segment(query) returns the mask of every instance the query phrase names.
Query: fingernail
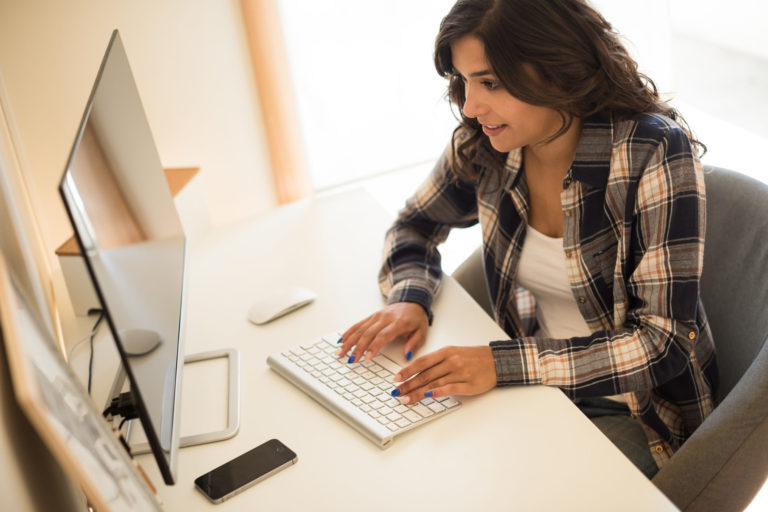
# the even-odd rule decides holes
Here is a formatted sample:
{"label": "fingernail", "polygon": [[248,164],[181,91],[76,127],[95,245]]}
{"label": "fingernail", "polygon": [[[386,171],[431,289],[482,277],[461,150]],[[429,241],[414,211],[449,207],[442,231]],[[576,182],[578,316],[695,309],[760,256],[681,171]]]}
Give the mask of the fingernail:
{"label": "fingernail", "polygon": [[353,355],[351,356],[350,356],[347,362],[349,363],[347,364],[351,364],[354,363],[355,359],[355,356]]}
{"label": "fingernail", "polygon": [[410,397],[406,396],[400,399],[400,403],[405,405],[410,403]]}
{"label": "fingernail", "polygon": [[406,360],[410,360],[411,359],[413,354],[412,355],[412,351],[408,351],[406,355]]}
{"label": "fingernail", "polygon": [[343,338],[344,337],[340,337],[337,342],[337,344],[340,344],[342,342]]}
{"label": "fingernail", "polygon": [[391,396],[396,397],[400,395],[401,391],[399,389],[395,388],[391,393]]}
{"label": "fingernail", "polygon": [[424,396],[427,397],[432,397],[434,393],[432,392],[434,391],[429,391],[425,392]]}

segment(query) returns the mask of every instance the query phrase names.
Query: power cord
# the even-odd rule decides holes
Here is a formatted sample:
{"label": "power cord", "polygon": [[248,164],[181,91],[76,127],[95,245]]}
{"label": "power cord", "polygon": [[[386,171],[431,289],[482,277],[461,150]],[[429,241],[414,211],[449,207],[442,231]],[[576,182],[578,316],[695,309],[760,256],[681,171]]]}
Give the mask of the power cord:
{"label": "power cord", "polygon": [[88,310],[88,316],[98,313],[99,316],[91,330],[90,334],[84,337],[73,346],[68,355],[68,360],[71,360],[73,354],[80,345],[87,340],[89,340],[90,349],[88,369],[88,374],[87,389],[89,396],[91,392],[93,369],[94,347],[93,348],[94,339],[100,325],[105,317],[105,313],[103,309],[93,308]]}

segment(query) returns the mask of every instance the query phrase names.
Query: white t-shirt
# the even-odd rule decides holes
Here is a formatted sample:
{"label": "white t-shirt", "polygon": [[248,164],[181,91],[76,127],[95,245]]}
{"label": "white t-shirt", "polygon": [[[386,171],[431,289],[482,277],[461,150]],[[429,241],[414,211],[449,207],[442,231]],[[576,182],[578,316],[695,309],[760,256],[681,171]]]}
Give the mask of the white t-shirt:
{"label": "white t-shirt", "polygon": [[571,289],[568,277],[562,238],[553,238],[539,232],[529,225],[527,229],[520,257],[517,278],[518,283],[532,293],[536,300],[536,314],[540,331],[535,334],[538,336],[560,339],[582,336],[589,336],[591,332],[579,310]]}
{"label": "white t-shirt", "polygon": [[[578,308],[576,300],[572,293],[568,276],[562,238],[553,238],[543,234],[528,225],[520,257],[517,278],[517,282],[532,293],[536,300],[536,316],[539,328],[535,336],[562,339],[584,336],[589,336],[591,332]],[[625,402],[621,395],[604,397],[621,402]]]}

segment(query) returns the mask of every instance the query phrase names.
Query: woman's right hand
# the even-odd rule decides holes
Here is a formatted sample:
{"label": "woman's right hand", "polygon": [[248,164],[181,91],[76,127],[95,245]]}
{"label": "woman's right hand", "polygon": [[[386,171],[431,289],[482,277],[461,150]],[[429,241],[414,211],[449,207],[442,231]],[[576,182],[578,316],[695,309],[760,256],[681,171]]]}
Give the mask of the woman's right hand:
{"label": "woman's right hand", "polygon": [[403,353],[408,361],[415,351],[425,343],[428,326],[428,317],[424,308],[417,303],[401,302],[388,305],[379,311],[350,327],[342,336],[340,349],[337,355],[340,357],[345,355],[354,347],[353,351],[348,359],[349,363],[360,362],[363,355],[368,360],[373,359],[386,344],[402,337],[405,341]]}

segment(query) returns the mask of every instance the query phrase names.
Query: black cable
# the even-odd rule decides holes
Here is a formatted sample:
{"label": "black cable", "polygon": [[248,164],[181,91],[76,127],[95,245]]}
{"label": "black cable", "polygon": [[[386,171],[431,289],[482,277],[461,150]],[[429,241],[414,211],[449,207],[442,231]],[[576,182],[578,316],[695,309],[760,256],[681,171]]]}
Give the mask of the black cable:
{"label": "black cable", "polygon": [[[91,330],[89,343],[90,347],[89,361],[88,370],[88,379],[87,390],[89,395],[91,394],[92,380],[93,370],[94,348],[94,339],[99,327],[105,316],[104,310],[98,310],[100,313],[99,317]],[[95,311],[90,309],[89,314],[91,311]]]}

